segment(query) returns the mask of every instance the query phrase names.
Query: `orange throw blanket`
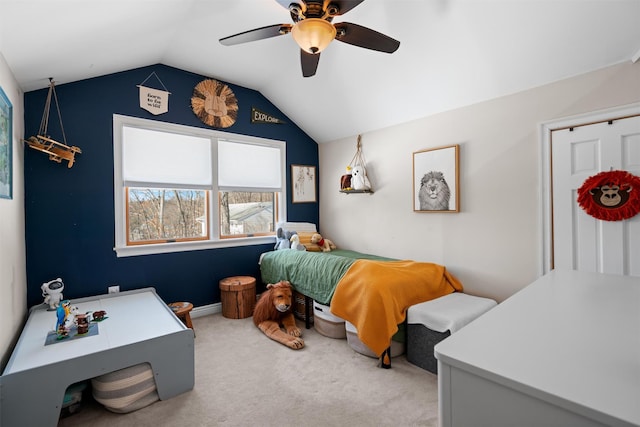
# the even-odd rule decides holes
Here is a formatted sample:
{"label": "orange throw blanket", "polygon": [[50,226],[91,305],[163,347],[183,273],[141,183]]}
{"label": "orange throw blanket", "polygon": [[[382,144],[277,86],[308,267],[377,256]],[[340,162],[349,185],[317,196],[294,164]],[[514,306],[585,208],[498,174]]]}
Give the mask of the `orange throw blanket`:
{"label": "orange throw blanket", "polygon": [[352,323],[357,329],[359,339],[375,353],[380,355],[389,347],[391,338],[398,330],[398,325],[405,320],[407,311],[410,306],[455,292],[463,290],[462,284],[441,265],[406,260],[398,261],[378,261],[361,259],[355,261],[338,283],[330,307],[333,314]]}

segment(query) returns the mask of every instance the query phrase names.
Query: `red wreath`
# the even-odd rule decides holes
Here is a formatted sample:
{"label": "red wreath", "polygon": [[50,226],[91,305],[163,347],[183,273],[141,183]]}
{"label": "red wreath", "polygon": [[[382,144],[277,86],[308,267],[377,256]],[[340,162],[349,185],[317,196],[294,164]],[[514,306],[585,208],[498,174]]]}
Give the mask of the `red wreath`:
{"label": "red wreath", "polygon": [[640,178],[626,171],[617,170],[599,173],[586,179],[578,191],[578,204],[588,214],[600,220],[617,221],[631,218],[640,212]]}

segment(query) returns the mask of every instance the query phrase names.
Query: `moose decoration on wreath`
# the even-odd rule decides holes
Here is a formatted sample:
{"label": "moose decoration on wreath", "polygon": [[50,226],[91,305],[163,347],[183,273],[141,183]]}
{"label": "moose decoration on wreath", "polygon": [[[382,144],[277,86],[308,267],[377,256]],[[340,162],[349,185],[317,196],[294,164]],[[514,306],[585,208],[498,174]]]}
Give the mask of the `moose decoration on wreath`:
{"label": "moose decoration on wreath", "polygon": [[640,212],[640,178],[626,171],[618,170],[613,170],[599,173],[586,179],[578,191],[578,204],[588,214],[600,220],[615,221],[629,219]]}

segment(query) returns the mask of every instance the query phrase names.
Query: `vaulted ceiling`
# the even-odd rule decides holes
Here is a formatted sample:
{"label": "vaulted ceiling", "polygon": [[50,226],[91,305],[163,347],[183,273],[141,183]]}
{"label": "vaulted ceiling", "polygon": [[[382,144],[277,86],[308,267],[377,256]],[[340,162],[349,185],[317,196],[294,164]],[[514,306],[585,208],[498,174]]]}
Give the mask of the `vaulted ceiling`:
{"label": "vaulted ceiling", "polygon": [[299,49],[290,34],[233,46],[221,46],[219,39],[236,33],[273,24],[292,23],[289,11],[274,0],[0,0],[0,51],[24,92],[46,87],[50,76],[59,84],[160,63],[260,91],[315,140],[320,143],[348,137],[516,92],[633,59],[640,55],[640,0],[367,0],[333,21],[358,23],[402,42],[394,54],[377,52],[334,41],[322,53],[316,76],[302,78]]}

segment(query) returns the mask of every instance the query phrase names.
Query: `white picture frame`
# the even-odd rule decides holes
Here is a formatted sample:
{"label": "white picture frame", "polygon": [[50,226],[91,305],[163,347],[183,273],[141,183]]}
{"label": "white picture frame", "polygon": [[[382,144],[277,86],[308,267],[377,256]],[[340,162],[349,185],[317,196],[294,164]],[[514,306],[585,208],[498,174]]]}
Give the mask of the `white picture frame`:
{"label": "white picture frame", "polygon": [[316,203],[316,167],[308,165],[291,165],[292,200],[293,203]]}
{"label": "white picture frame", "polygon": [[422,213],[445,212],[452,213],[460,211],[459,200],[459,144],[422,150],[413,153],[413,211]]}

